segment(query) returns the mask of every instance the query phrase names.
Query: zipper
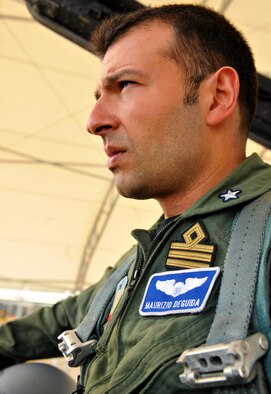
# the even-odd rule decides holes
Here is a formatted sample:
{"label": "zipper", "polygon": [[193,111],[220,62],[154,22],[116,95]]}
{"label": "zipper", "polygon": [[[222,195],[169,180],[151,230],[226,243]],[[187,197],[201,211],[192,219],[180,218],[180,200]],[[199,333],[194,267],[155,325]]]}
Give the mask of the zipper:
{"label": "zipper", "polygon": [[181,218],[179,216],[174,219],[174,220],[170,221],[157,233],[152,241],[146,254],[146,258],[144,259],[143,253],[140,251],[140,247],[138,245],[138,253],[142,254],[138,264],[138,268],[136,268],[134,272],[133,277],[129,285],[128,292],[129,293],[131,292],[141,276],[144,269],[148,261],[158,245],[161,239],[161,237],[171,225]]}

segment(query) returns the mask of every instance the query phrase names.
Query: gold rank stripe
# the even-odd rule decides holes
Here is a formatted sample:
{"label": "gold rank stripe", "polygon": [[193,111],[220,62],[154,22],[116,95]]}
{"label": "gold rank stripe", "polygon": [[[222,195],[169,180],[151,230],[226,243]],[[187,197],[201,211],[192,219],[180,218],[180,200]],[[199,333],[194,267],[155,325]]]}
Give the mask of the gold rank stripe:
{"label": "gold rank stripe", "polygon": [[209,268],[209,264],[186,260],[177,260],[169,258],[168,257],[166,264],[174,267],[189,268],[205,268],[207,265]]}
{"label": "gold rank stripe", "polygon": [[199,252],[203,252],[210,253],[212,254],[214,250],[214,246],[212,245],[201,244],[191,245],[179,242],[172,242],[171,245],[171,249],[184,250],[190,250],[192,249]]}
{"label": "gold rank stripe", "polygon": [[199,268],[211,266],[210,265],[213,260],[216,246],[213,244],[207,244],[206,241],[208,238],[208,234],[204,227],[201,223],[198,222],[189,228],[181,235],[184,241],[184,242],[173,241],[171,243],[167,258],[166,265],[168,267],[172,266],[182,268]]}
{"label": "gold rank stripe", "polygon": [[172,250],[172,248],[169,252],[168,257],[172,258],[171,257],[179,259],[193,260],[202,261],[210,263],[212,259],[212,254],[207,254],[189,251],[184,251]]}

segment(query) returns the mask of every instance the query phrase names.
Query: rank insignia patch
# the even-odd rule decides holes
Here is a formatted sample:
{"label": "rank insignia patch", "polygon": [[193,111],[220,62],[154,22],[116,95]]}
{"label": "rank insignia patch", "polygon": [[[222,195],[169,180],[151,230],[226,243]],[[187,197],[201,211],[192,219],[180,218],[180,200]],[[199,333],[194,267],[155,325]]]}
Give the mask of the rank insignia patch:
{"label": "rank insignia patch", "polygon": [[204,309],[210,294],[220,270],[217,266],[212,268],[173,271],[169,272],[157,273],[151,276],[148,282],[139,311],[140,315],[145,316],[151,316],[175,314],[186,313],[196,313],[201,311]]}
{"label": "rank insignia patch", "polygon": [[169,268],[173,267],[182,268],[198,268],[209,267],[213,261],[216,249],[216,244],[207,243],[208,239],[208,234],[202,223],[196,223],[182,234],[183,242],[175,241],[171,242],[170,248],[166,262],[166,267]]}

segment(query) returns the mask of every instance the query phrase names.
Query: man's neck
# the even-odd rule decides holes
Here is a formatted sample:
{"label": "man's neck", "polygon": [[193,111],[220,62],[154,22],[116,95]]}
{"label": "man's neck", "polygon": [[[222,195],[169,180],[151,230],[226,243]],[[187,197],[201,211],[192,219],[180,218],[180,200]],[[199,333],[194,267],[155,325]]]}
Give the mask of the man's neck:
{"label": "man's neck", "polygon": [[161,197],[163,198],[156,198],[161,207],[163,211],[165,218],[169,218],[180,214],[184,212],[190,208],[204,195],[221,181],[228,175],[245,160],[245,156],[242,156],[233,161],[229,163],[222,163],[214,168],[211,172],[209,168],[209,170],[201,173],[198,179],[194,179],[192,184],[184,190],[178,191],[177,189],[176,193],[166,196]]}

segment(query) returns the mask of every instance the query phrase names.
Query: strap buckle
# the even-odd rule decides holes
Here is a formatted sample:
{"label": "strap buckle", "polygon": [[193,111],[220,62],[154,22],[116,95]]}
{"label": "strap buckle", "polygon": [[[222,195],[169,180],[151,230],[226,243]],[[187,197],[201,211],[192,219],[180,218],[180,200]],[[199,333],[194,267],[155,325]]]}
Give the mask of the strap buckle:
{"label": "strap buckle", "polygon": [[62,353],[68,363],[69,367],[76,367],[82,364],[84,359],[91,354],[95,352],[97,341],[95,338],[85,342],[81,342],[75,330],[68,330],[60,334],[57,339],[62,342],[58,343],[58,348]]}
{"label": "strap buckle", "polygon": [[245,339],[211,345],[206,345],[196,348],[188,349],[183,352],[176,362],[184,367],[184,372],[179,376],[182,383],[195,387],[200,385],[208,387],[241,384],[249,383],[256,375],[255,362],[267,352],[269,345],[267,338],[262,333],[256,333]]}

